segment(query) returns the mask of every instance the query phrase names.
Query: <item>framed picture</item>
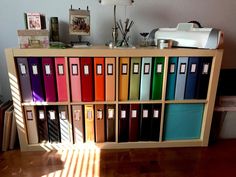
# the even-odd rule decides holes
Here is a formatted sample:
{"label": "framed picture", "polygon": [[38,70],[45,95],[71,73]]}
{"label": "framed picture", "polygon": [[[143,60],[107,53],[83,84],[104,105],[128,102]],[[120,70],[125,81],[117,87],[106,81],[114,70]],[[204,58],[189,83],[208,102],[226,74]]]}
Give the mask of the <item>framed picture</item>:
{"label": "framed picture", "polygon": [[90,35],[90,12],[89,10],[71,9],[69,11],[69,34],[72,35]]}
{"label": "framed picture", "polygon": [[29,29],[39,30],[47,28],[46,27],[46,25],[45,16],[39,13],[25,13],[25,16],[27,24],[26,28]]}

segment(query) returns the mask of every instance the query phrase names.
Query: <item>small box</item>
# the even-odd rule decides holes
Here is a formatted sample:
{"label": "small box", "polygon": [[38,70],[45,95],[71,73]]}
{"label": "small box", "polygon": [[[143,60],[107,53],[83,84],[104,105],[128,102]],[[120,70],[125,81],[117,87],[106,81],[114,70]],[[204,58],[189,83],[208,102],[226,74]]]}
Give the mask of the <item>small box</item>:
{"label": "small box", "polygon": [[22,48],[49,48],[49,31],[47,30],[17,30],[18,35],[19,47]]}

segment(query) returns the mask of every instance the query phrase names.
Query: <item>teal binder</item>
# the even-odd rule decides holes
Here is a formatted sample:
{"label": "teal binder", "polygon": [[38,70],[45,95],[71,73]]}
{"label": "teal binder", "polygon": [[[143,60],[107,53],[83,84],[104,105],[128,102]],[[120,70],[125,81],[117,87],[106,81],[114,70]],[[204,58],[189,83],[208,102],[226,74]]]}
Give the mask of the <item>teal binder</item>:
{"label": "teal binder", "polygon": [[200,139],[201,133],[202,120],[204,108],[204,104],[167,104],[165,108],[164,129],[163,135],[164,135],[163,139],[166,140],[183,140]]}
{"label": "teal binder", "polygon": [[150,92],[151,74],[152,62],[152,58],[149,58],[143,57],[142,60],[141,78],[140,85],[140,100],[149,100],[150,98]]}
{"label": "teal binder", "polygon": [[162,57],[157,57],[153,58],[153,71],[152,88],[151,99],[154,100],[160,100],[162,97],[162,91],[163,79],[164,63],[164,59],[166,58]]}
{"label": "teal binder", "polygon": [[175,89],[176,81],[177,71],[178,61],[178,57],[171,57],[169,58],[168,71],[167,81],[166,94],[166,99],[169,100],[174,100],[175,98]]}
{"label": "teal binder", "polygon": [[141,58],[137,57],[139,58],[131,58],[130,69],[130,79],[129,96],[129,100],[137,100],[139,99],[140,85],[140,79],[141,63]]}

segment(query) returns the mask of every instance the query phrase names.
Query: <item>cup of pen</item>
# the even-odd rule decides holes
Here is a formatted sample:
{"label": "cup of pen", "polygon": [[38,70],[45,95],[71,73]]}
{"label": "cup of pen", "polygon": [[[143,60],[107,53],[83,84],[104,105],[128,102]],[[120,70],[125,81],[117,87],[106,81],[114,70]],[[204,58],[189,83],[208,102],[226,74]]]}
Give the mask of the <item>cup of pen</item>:
{"label": "cup of pen", "polygon": [[120,31],[122,35],[122,39],[118,44],[118,46],[123,47],[129,47],[131,46],[129,42],[129,36],[127,35],[134,23],[135,22],[131,21],[127,18],[125,22],[124,23],[124,28],[122,22],[120,19],[118,23],[117,21],[117,26]]}

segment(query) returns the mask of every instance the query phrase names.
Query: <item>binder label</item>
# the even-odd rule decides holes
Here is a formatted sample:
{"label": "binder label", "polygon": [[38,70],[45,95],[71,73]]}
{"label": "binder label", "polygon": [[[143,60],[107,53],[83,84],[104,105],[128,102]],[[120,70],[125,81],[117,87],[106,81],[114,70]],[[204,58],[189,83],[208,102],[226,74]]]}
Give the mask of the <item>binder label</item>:
{"label": "binder label", "polygon": [[42,111],[41,109],[39,112],[39,119],[42,120],[45,118],[44,113],[43,109]]}
{"label": "binder label", "polygon": [[62,64],[59,64],[58,67],[58,73],[59,75],[63,75],[64,73],[64,68]]}
{"label": "binder label", "polygon": [[162,64],[157,64],[157,71],[155,71],[159,74],[162,73]]}
{"label": "binder label", "polygon": [[186,63],[181,63],[180,68],[180,74],[185,74],[186,68]]}
{"label": "binder label", "polygon": [[61,121],[62,120],[66,120],[66,112],[65,111],[61,111],[60,114]]}
{"label": "binder label", "polygon": [[48,65],[45,65],[45,71],[46,75],[50,75],[51,74],[50,65],[46,64]]}
{"label": "binder label", "polygon": [[51,120],[55,120],[56,119],[55,115],[55,111],[49,111],[49,115]]}
{"label": "binder label", "polygon": [[148,110],[144,109],[143,112],[143,118],[148,118]]}
{"label": "binder label", "polygon": [[150,70],[150,64],[149,63],[145,63],[144,66],[144,74],[149,74]]}
{"label": "binder label", "polygon": [[191,67],[191,73],[195,73],[196,71],[197,64],[192,64]]}
{"label": "binder label", "polygon": [[170,63],[170,68],[169,73],[171,74],[175,72],[175,64],[173,62],[171,65]]}
{"label": "binder label", "polygon": [[96,71],[97,75],[102,75],[102,65],[100,64],[95,65],[98,66],[96,68],[97,70]]}
{"label": "binder label", "polygon": [[209,67],[209,63],[207,63],[203,65],[203,70],[202,74],[208,74]]}
{"label": "binder label", "polygon": [[159,116],[159,110],[154,110],[153,114],[153,118],[158,118]]}
{"label": "binder label", "polygon": [[89,75],[89,66],[88,65],[84,65],[84,75]]}
{"label": "binder label", "polygon": [[121,118],[126,118],[126,111],[125,110],[121,110]]}
{"label": "binder label", "polygon": [[108,75],[112,75],[113,73],[113,64],[108,64],[107,67],[107,73]]}
{"label": "binder label", "polygon": [[108,119],[113,119],[114,117],[114,109],[108,109]]}
{"label": "binder label", "polygon": [[38,75],[38,69],[37,65],[32,65],[33,76],[34,75]]}
{"label": "binder label", "polygon": [[79,121],[80,119],[80,110],[75,110],[74,113],[74,117],[76,121]]}
{"label": "binder label", "polygon": [[137,118],[137,110],[132,110],[131,117],[133,118]]}
{"label": "binder label", "polygon": [[78,65],[76,64],[72,64],[72,75],[78,75]]}
{"label": "binder label", "polygon": [[104,117],[103,116],[102,110],[97,110],[97,119],[100,120]]}
{"label": "binder label", "polygon": [[127,64],[122,64],[122,75],[126,75],[127,73]]}
{"label": "binder label", "polygon": [[139,64],[137,63],[133,63],[133,74],[139,74]]}
{"label": "binder label", "polygon": [[92,110],[88,110],[87,113],[87,118],[88,120],[92,120]]}
{"label": "binder label", "polygon": [[27,120],[33,120],[33,114],[31,110],[27,110],[26,113],[27,111]]}
{"label": "binder label", "polygon": [[26,66],[24,64],[20,63],[20,66],[21,74],[24,75],[26,74]]}

